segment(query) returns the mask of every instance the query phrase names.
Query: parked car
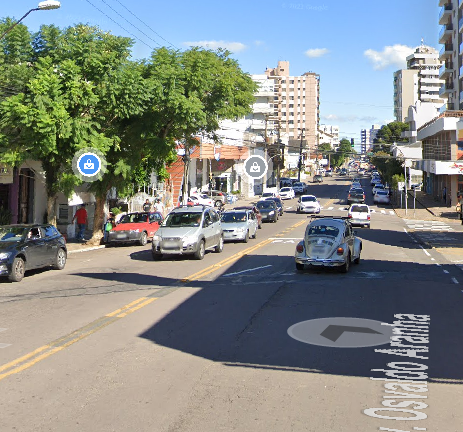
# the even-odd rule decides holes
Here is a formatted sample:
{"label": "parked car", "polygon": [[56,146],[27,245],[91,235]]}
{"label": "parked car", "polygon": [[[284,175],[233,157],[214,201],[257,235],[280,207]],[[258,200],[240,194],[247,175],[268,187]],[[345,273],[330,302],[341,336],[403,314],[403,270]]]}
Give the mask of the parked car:
{"label": "parked car", "polygon": [[264,200],[262,201],[258,201],[256,205],[262,216],[262,221],[268,221],[277,222],[278,218],[279,218],[279,214],[277,206],[275,202],[271,200]]}
{"label": "parked car", "polygon": [[321,209],[320,204],[316,197],[313,195],[304,195],[299,198],[297,206],[297,212],[300,213],[320,213]]}
{"label": "parked car", "polygon": [[382,190],[386,189],[385,188],[384,185],[380,184],[375,184],[372,189],[372,193],[373,197],[375,195],[377,191]]}
{"label": "parked car", "polygon": [[377,177],[373,176],[370,183],[372,187],[373,186],[376,184],[381,184],[382,182],[381,178],[379,177]]}
{"label": "parked car", "polygon": [[304,270],[306,265],[312,266],[335,267],[339,268],[342,272],[347,273],[352,262],[359,265],[362,248],[362,241],[356,237],[348,218],[343,218],[323,217],[317,216],[310,222],[305,231],[304,238],[296,247],[295,260],[297,270]]}
{"label": "parked car", "polygon": [[259,210],[256,206],[238,206],[240,207],[235,207],[234,210],[252,210],[254,213],[256,217],[258,224],[258,229],[261,229],[262,227],[262,216]]}
{"label": "parked car", "polygon": [[291,199],[295,198],[295,193],[292,187],[284,187],[280,189],[280,195],[281,199]]}
{"label": "parked car", "polygon": [[370,228],[371,213],[368,205],[364,204],[352,204],[348,211],[348,217],[350,222],[352,226],[364,226]]}
{"label": "parked car", "polygon": [[362,188],[362,187],[361,183],[357,180],[354,180],[351,185],[351,187]]}
{"label": "parked car", "polygon": [[182,206],[171,211],[166,218],[153,237],[152,248],[152,255],[154,260],[158,260],[162,259],[163,255],[193,255],[195,259],[201,260],[204,258],[206,250],[212,249],[219,254],[223,251],[224,239],[222,227],[218,213],[212,208],[205,206]]}
{"label": "parked car", "polygon": [[339,171],[339,175],[342,176],[346,176],[347,174],[347,170],[344,168],[343,168]]}
{"label": "parked car", "polygon": [[37,224],[33,225],[8,225],[0,226],[0,276],[7,276],[10,281],[14,282],[18,282],[22,280],[27,270],[50,267],[60,270],[64,269],[67,258],[67,251],[65,239],[54,226],[46,224]]}
{"label": "parked car", "polygon": [[373,202],[376,204],[390,204],[390,199],[389,192],[385,190],[377,190],[373,198]]}
{"label": "parked car", "polygon": [[229,210],[222,213],[221,218],[222,227],[225,241],[242,241],[246,244],[250,238],[255,239],[257,236],[258,224],[256,216],[252,210]]}
{"label": "parked car", "polygon": [[134,213],[129,213],[123,216],[115,226],[108,233],[107,243],[110,245],[114,245],[117,243],[137,243],[142,246],[146,245],[148,240],[151,240],[163,221],[163,217],[161,213],[157,212],[138,212]]}
{"label": "parked car", "polygon": [[275,192],[264,192],[261,197],[260,199],[262,200],[266,200],[268,198],[278,198],[278,194]]}
{"label": "parked car", "polygon": [[188,204],[195,205],[205,205],[213,207],[214,203],[213,199],[209,197],[205,194],[196,194],[189,197],[188,198]]}
{"label": "parked car", "polygon": [[313,178],[313,183],[322,183],[323,181],[323,176],[321,175],[315,175]]}
{"label": "parked car", "polygon": [[325,173],[325,177],[331,177],[333,176],[333,172],[330,168],[329,170],[326,170]]}
{"label": "parked car", "polygon": [[220,191],[216,190],[211,190],[203,193],[208,196],[212,200],[215,207],[220,207],[227,203],[227,199],[226,194]]}
{"label": "parked car", "polygon": [[266,199],[266,200],[270,200],[275,202],[279,213],[279,216],[282,216],[284,213],[284,207],[282,202],[280,198],[278,198],[271,197]]}

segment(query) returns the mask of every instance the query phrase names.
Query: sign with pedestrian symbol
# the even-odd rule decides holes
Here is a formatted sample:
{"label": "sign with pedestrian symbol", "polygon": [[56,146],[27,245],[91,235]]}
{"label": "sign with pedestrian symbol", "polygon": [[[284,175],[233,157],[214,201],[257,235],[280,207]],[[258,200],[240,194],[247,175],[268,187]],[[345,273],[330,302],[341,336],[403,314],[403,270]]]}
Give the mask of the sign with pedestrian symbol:
{"label": "sign with pedestrian symbol", "polygon": [[250,178],[255,179],[260,179],[264,177],[267,173],[268,167],[266,160],[261,156],[257,155],[253,155],[246,159],[244,163],[244,169],[246,173]]}

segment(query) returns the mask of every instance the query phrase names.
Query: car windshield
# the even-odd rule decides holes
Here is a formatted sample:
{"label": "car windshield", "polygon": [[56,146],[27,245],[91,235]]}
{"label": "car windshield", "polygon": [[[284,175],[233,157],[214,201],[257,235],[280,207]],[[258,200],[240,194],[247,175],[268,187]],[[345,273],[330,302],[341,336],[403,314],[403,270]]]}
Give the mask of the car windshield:
{"label": "car windshield", "polygon": [[124,215],[121,219],[119,223],[121,224],[130,223],[143,223],[148,221],[149,214],[147,213],[136,213],[134,214],[130,214]]}
{"label": "car windshield", "polygon": [[368,212],[369,210],[367,206],[352,206],[350,211],[353,212],[369,213]]}
{"label": "car windshield", "polygon": [[0,241],[3,242],[16,242],[20,241],[23,237],[26,231],[26,228],[22,227],[0,227]]}
{"label": "car windshield", "polygon": [[380,184],[379,184],[375,186],[375,189],[384,189],[384,186]]}
{"label": "car windshield", "polygon": [[388,193],[385,191],[383,191],[379,190],[376,194],[378,195],[387,196]]}
{"label": "car windshield", "polygon": [[258,209],[272,209],[275,207],[275,203],[273,201],[269,200],[270,201],[262,201],[257,203],[257,205]]}
{"label": "car windshield", "polygon": [[317,197],[311,196],[304,196],[306,197],[301,197],[301,202],[313,202],[317,201],[316,198]]}
{"label": "car windshield", "polygon": [[309,236],[314,235],[324,235],[328,236],[337,237],[339,233],[339,229],[335,226],[329,225],[316,224],[318,225],[314,225],[310,226],[308,233]]}
{"label": "car windshield", "polygon": [[273,193],[267,192],[268,193],[263,193],[263,195],[261,196],[266,197],[273,197]]}
{"label": "car windshield", "polygon": [[247,218],[247,216],[245,212],[224,212],[221,217],[221,221],[224,223],[246,222]]}
{"label": "car windshield", "polygon": [[170,213],[166,218],[162,226],[165,227],[176,227],[195,226],[199,226],[201,222],[202,214],[198,212],[180,212],[178,213]]}
{"label": "car windshield", "polygon": [[288,187],[284,187],[286,188],[283,188],[279,191],[282,192],[289,192],[292,190]]}

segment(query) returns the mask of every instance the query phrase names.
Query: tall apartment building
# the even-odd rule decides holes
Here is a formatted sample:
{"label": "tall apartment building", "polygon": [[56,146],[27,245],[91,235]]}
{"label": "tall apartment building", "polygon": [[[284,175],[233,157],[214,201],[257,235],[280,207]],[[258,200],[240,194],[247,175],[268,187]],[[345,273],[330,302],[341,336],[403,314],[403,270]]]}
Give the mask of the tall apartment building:
{"label": "tall apartment building", "polygon": [[394,114],[397,121],[405,122],[408,115],[408,109],[410,105],[415,105],[417,101],[434,104],[438,108],[444,104],[445,100],[440,94],[440,88],[444,81],[439,77],[439,70],[442,64],[437,50],[422,43],[414,52],[406,58],[407,64],[407,69],[399,70],[394,73]]}
{"label": "tall apartment building", "polygon": [[304,129],[303,136],[303,145],[310,150],[315,150],[318,143],[319,115],[319,110],[320,78],[318,74],[311,72],[304,73],[300,76],[291,76],[289,70],[289,61],[279,61],[277,67],[265,71],[266,76],[270,79],[274,81],[274,117],[280,126],[280,132],[285,134],[288,138],[290,147],[294,147],[301,138],[302,129]]}
{"label": "tall apartment building", "polygon": [[438,21],[442,27],[439,34],[439,42],[442,46],[438,56],[442,65],[440,69],[439,76],[443,81],[439,94],[446,102],[434,118],[417,128],[417,140],[422,142],[422,159],[415,162],[414,167],[423,170],[424,190],[442,202],[444,186],[447,191],[447,199],[446,204],[454,206],[457,200],[457,193],[463,191],[463,121],[459,120],[463,117],[463,69],[462,65],[463,47],[462,39],[463,29],[463,0],[439,0],[440,11]]}
{"label": "tall apartment building", "polygon": [[366,153],[371,150],[371,148],[373,144],[377,134],[380,129],[380,125],[376,124],[372,125],[371,129],[362,129],[360,134],[361,140],[361,153]]}

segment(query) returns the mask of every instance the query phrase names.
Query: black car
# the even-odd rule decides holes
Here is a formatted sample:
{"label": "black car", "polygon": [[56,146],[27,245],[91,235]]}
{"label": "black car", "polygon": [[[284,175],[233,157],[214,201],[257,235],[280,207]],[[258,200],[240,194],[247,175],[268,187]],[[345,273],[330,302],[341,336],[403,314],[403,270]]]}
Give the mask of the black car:
{"label": "black car", "polygon": [[313,183],[322,183],[323,181],[323,179],[322,175],[315,175],[313,178]]}
{"label": "black car", "polygon": [[43,225],[10,225],[0,226],[0,275],[8,277],[10,281],[17,282],[22,280],[26,270],[42,268],[50,266],[60,270],[64,269],[67,258],[67,251],[65,239],[54,226],[45,224]]}
{"label": "black car", "polygon": [[272,200],[261,200],[263,201],[258,201],[256,204],[257,209],[259,210],[262,216],[262,221],[268,221],[277,222],[279,215],[278,209],[276,203]]}
{"label": "black car", "polygon": [[365,195],[363,190],[361,189],[351,189],[349,192],[347,199],[347,203],[349,204],[354,203],[365,203]]}
{"label": "black car", "polygon": [[268,198],[266,198],[266,200],[270,200],[275,202],[278,210],[279,216],[282,216],[284,212],[284,209],[283,204],[280,198],[272,197]]}

